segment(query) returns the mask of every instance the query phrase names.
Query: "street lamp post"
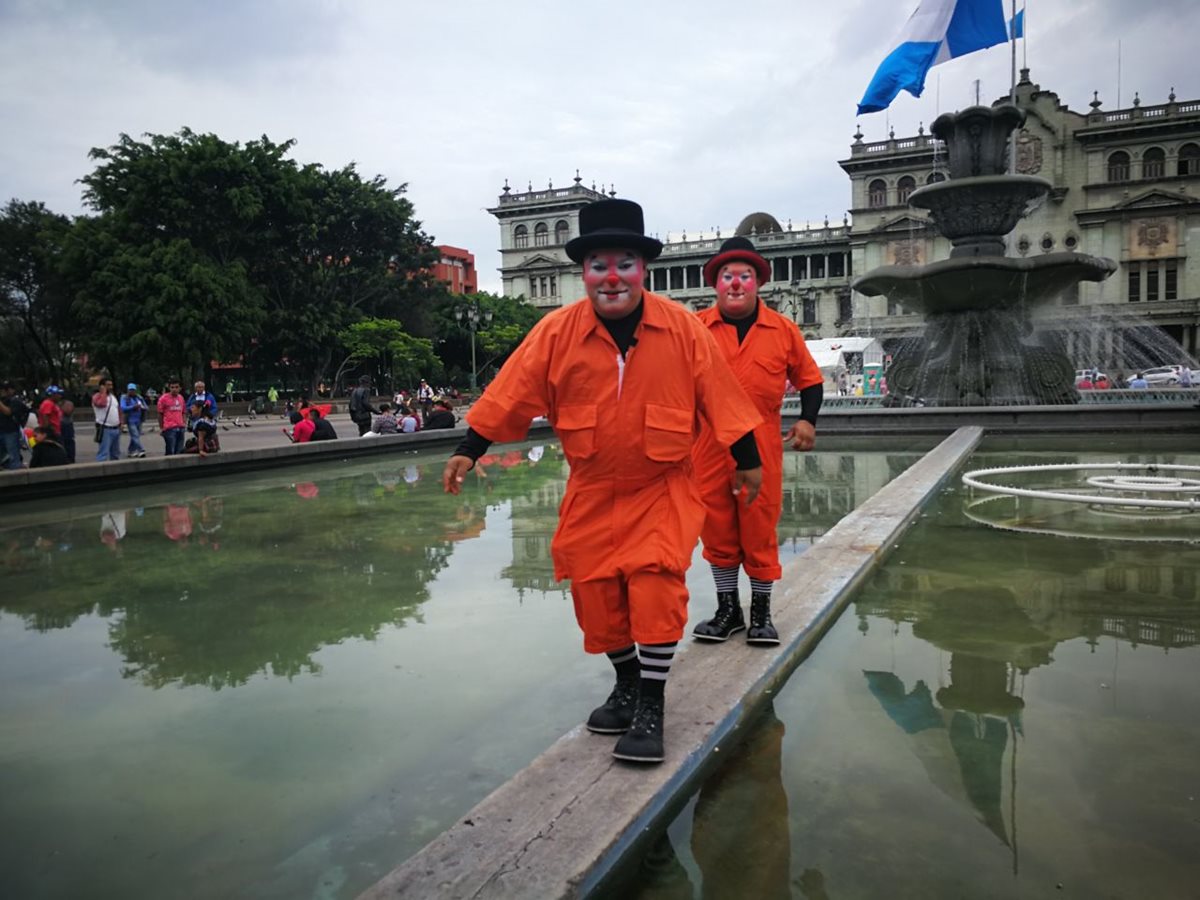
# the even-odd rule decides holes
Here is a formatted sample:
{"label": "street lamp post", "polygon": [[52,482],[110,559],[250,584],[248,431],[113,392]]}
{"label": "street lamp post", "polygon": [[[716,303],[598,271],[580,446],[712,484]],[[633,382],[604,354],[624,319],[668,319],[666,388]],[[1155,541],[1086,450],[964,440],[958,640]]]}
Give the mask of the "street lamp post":
{"label": "street lamp post", "polygon": [[477,300],[468,305],[460,306],[455,309],[455,317],[461,326],[469,328],[471,343],[471,357],[470,390],[474,393],[477,389],[476,336],[477,330],[489,327],[494,313],[490,310],[481,310]]}

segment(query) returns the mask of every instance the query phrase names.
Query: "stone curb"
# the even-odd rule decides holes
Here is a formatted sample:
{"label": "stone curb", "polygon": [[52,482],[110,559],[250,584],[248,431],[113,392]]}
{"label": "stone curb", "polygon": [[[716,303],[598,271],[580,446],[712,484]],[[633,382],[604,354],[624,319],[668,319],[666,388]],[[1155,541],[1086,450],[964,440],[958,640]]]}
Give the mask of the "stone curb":
{"label": "stone curb", "polygon": [[424,848],[361,895],[362,900],[389,898],[550,898],[586,896],[611,876],[621,860],[636,852],[655,826],[663,823],[739,735],[844,609],[856,587],[882,560],[931,495],[969,455],[983,436],[982,428],[968,427],[957,431],[841,521],[785,570],[773,606],[775,624],[790,641],[773,650],[750,646],[739,640],[717,645],[691,643],[677,660],[668,689],[666,727],[667,761],[646,769],[620,763],[610,756],[614,738],[591,735],[578,725]]}
{"label": "stone curb", "polygon": [[[0,505],[34,499],[190,479],[210,478],[216,475],[257,470],[336,459],[343,459],[445,446],[455,446],[466,433],[466,426],[410,434],[385,435],[368,439],[350,437],[332,441],[224,451],[202,459],[195,454],[128,459],[109,462],[88,462],[59,467],[0,472]],[[552,433],[548,424],[543,421],[532,425],[528,434],[536,436]]]}

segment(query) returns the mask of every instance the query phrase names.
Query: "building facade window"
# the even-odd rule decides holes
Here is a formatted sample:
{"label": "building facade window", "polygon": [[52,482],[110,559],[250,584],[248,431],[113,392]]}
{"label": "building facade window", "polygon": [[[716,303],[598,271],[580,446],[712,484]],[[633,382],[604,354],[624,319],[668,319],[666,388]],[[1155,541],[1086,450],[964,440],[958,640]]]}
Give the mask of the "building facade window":
{"label": "building facade window", "polygon": [[668,289],[667,268],[657,268],[652,270],[653,284],[653,291],[664,291]]}
{"label": "building facade window", "polygon": [[849,323],[853,317],[852,299],[849,293],[841,293],[838,298],[838,319],[840,323]]}
{"label": "building facade window", "polygon": [[1183,145],[1180,149],[1177,164],[1177,175],[1200,175],[1200,145],[1190,143]]}
{"label": "building facade window", "polygon": [[1107,182],[1123,182],[1130,180],[1130,159],[1129,154],[1123,151],[1118,151],[1111,154],[1107,160]]}
{"label": "building facade window", "polygon": [[822,279],[826,277],[825,257],[819,255],[810,257],[810,277],[813,279]]}
{"label": "building facade window", "polygon": [[564,244],[568,241],[569,233],[569,224],[564,220],[559,220],[555,226],[555,243],[560,245]]}
{"label": "building facade window", "polygon": [[539,247],[544,247],[549,245],[549,231],[548,226],[544,223],[539,223],[535,226],[534,233],[534,246]]}
{"label": "building facade window", "polygon": [[903,176],[898,182],[897,186],[898,194],[898,202],[901,204],[907,204],[910,196],[916,187],[915,179],[910,176]]}
{"label": "building facade window", "polygon": [[1128,263],[1127,298],[1129,302],[1139,302],[1141,299],[1141,263]]}
{"label": "building facade window", "polygon": [[789,260],[785,257],[780,258],[774,258],[771,262],[773,269],[773,280],[786,282],[791,280],[789,270]]}
{"label": "building facade window", "polygon": [[844,277],[846,273],[845,270],[845,255],[841,252],[830,254],[829,259],[829,264],[830,268],[829,273],[830,277]]}
{"label": "building facade window", "polygon": [[530,294],[531,298],[536,298],[539,296],[538,291],[538,279],[534,276],[530,276]]}
{"label": "building facade window", "polygon": [[817,324],[817,297],[813,296],[807,296],[803,299],[802,316],[803,325]]}
{"label": "building facade window", "polygon": [[554,297],[558,297],[557,282],[557,277],[553,275],[549,277],[549,284],[550,296]]}
{"label": "building facade window", "polygon": [[792,280],[806,279],[808,276],[807,257],[803,256],[793,256],[791,260],[792,270]]}
{"label": "building facade window", "polygon": [[527,248],[529,239],[528,232],[526,225],[518,225],[514,231],[514,246],[517,248]]}
{"label": "building facade window", "polygon": [[686,269],[686,284],[687,288],[698,288],[702,287],[702,267],[698,265],[689,265]]}
{"label": "building facade window", "polygon": [[1145,151],[1142,160],[1142,175],[1143,179],[1162,178],[1165,174],[1165,152],[1160,148],[1154,147]]}
{"label": "building facade window", "polygon": [[1155,301],[1160,299],[1159,292],[1160,282],[1158,266],[1153,263],[1146,265],[1145,294],[1146,300],[1151,301]]}
{"label": "building facade window", "polygon": [[1164,269],[1164,300],[1174,300],[1178,299],[1178,265],[1176,260],[1166,260],[1163,265]]}
{"label": "building facade window", "polygon": [[886,182],[881,179],[876,179],[871,182],[868,187],[868,208],[881,208],[887,206],[887,187]]}
{"label": "building facade window", "polygon": [[669,278],[670,290],[682,290],[684,287],[684,271],[683,267],[671,267],[669,270]]}

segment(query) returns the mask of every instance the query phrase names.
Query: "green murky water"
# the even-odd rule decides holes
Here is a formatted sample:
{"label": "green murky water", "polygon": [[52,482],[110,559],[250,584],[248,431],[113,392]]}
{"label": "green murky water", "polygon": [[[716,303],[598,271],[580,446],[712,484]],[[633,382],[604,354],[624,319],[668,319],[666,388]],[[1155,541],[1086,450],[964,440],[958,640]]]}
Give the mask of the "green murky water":
{"label": "green murky water", "polygon": [[[556,446],[501,447],[457,499],[442,494],[438,483],[444,451],[83,496],[76,501],[6,506],[0,525],[0,835],[0,897],[30,897],[352,897],[402,861],[580,720],[610,689],[611,670],[602,658],[586,657],[564,586],[555,584],[548,550],[567,471]],[[862,451],[788,455],[781,534],[785,558],[793,556],[918,457],[901,449],[891,453]],[[702,563],[690,572],[695,617],[711,614],[710,579]]]}
{"label": "green murky water", "polygon": [[[984,515],[955,479],[925,513],[781,692],[740,750],[692,797],[643,862],[623,898],[708,898],[1200,898],[1200,524],[1195,516],[1145,523],[1039,503]],[[1193,439],[1155,439],[1125,445],[1091,437],[1089,452],[1028,452],[997,442],[983,447],[968,467],[1118,459],[1200,464]],[[1010,532],[979,523],[994,518]]]}

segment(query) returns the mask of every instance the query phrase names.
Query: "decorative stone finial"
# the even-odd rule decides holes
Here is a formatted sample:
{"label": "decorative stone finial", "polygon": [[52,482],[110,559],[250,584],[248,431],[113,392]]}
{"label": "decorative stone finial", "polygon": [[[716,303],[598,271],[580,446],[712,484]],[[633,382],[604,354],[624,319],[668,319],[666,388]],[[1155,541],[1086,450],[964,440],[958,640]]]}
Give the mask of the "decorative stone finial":
{"label": "decorative stone finial", "polygon": [[591,184],[591,189],[594,193],[596,190],[596,184],[594,180],[594,178]]}
{"label": "decorative stone finial", "polygon": [[505,195],[509,194],[511,190],[507,178],[505,178],[504,184],[502,190]]}
{"label": "decorative stone finial", "polygon": [[574,182],[577,186],[581,184],[582,180],[580,176],[579,169],[577,168],[575,173]]}
{"label": "decorative stone finial", "polygon": [[1089,107],[1095,111],[1097,111],[1101,108],[1102,104],[1098,97],[1098,90],[1094,92],[1094,99],[1089,103]]}
{"label": "decorative stone finial", "polygon": [[719,226],[717,226],[716,229],[715,234],[716,232],[716,238],[719,239],[721,238],[721,231]]}
{"label": "decorative stone finial", "polygon": [[1168,98],[1169,102],[1174,102],[1176,99],[1175,89],[1173,85],[1170,90],[1169,96]]}
{"label": "decorative stone finial", "polygon": [[856,131],[853,136],[855,144],[861,144],[863,137],[860,124],[856,122]]}
{"label": "decorative stone finial", "polygon": [[918,136],[923,136],[924,132],[923,121],[920,121],[918,129]]}
{"label": "decorative stone finial", "polygon": [[848,227],[848,212],[843,213],[843,227]]}
{"label": "decorative stone finial", "polygon": [[610,184],[610,189],[607,195],[611,197],[616,197],[617,193],[614,185]]}
{"label": "decorative stone finial", "polygon": [[548,190],[553,190],[553,186],[552,179],[548,179]]}
{"label": "decorative stone finial", "polygon": [[532,185],[531,180],[529,180],[527,186],[527,192],[532,192]]}
{"label": "decorative stone finial", "polygon": [[1135,91],[1135,96],[1133,102],[1133,107],[1140,107],[1141,103],[1139,93]]}
{"label": "decorative stone finial", "polygon": [[787,231],[790,232],[793,230],[792,220],[789,217],[787,225]]}
{"label": "decorative stone finial", "polygon": [[829,227],[829,218],[827,214],[825,214],[824,219],[824,226],[827,230]]}
{"label": "decorative stone finial", "polygon": [[895,134],[894,126],[889,126],[889,139],[894,140]]}

